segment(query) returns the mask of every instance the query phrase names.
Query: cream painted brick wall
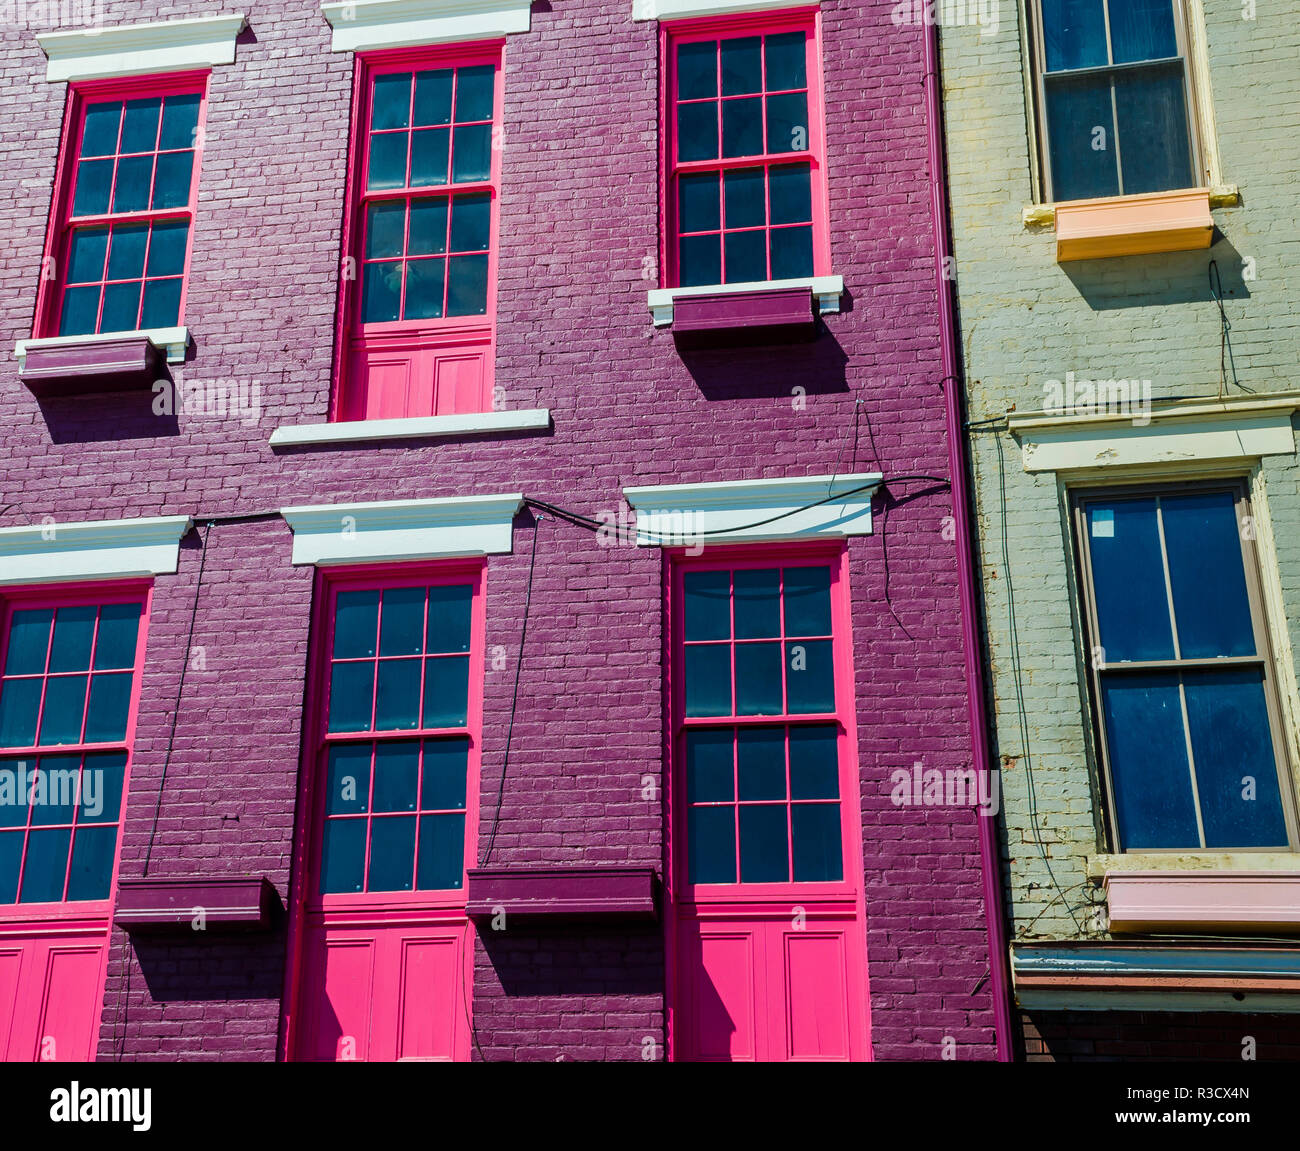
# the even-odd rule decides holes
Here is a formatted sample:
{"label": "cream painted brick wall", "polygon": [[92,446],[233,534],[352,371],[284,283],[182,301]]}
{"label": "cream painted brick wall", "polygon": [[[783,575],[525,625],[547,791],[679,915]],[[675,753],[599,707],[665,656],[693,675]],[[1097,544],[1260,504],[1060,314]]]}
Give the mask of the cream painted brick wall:
{"label": "cream painted brick wall", "polygon": [[[1024,230],[1020,212],[1033,198],[1021,40],[1022,10],[1014,0],[1000,0],[996,34],[959,26],[942,28],[942,67],[953,235],[970,420],[1042,408],[1045,382],[1074,369],[1080,376],[1150,379],[1154,396],[1214,395],[1219,387],[1220,322],[1206,279],[1211,257],[1220,265],[1239,383],[1257,393],[1300,387],[1300,236],[1300,2],[1258,3],[1254,20],[1242,19],[1241,4],[1207,0],[1207,38],[1223,182],[1240,185],[1242,205],[1215,211],[1215,245],[1204,251],[1057,265],[1053,232]],[[1025,474],[1018,445],[1003,431],[981,430],[971,436],[998,756],[1003,764],[1004,846],[1014,939],[1070,939],[1101,934],[1091,912],[1105,899],[1086,878],[1085,857],[1101,849],[1087,707],[1063,487],[1054,476]],[[1300,470],[1294,457],[1269,457],[1262,466],[1292,649],[1300,652]],[[1014,649],[1008,613],[1008,584],[1015,593]],[[1242,279],[1246,259],[1254,262],[1254,279]],[[1018,652],[1021,691],[1017,700],[1015,665]]]}

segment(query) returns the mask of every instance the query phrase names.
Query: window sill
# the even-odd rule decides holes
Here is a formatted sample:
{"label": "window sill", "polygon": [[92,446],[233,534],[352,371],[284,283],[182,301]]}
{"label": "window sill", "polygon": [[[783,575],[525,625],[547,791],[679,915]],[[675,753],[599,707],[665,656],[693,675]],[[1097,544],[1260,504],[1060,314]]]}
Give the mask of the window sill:
{"label": "window sill", "polygon": [[1112,932],[1164,932],[1180,930],[1223,930],[1300,932],[1300,873],[1293,869],[1281,871],[1260,870],[1175,872],[1169,871],[1110,871],[1105,877],[1109,926]]}
{"label": "window sill", "polygon": [[[676,316],[676,304],[680,301],[704,301],[692,321],[691,331],[703,330],[702,323],[709,323],[710,328],[747,328],[772,326],[772,321],[764,316],[777,316],[780,324],[787,324],[791,320],[779,318],[794,314],[787,311],[793,301],[794,293],[808,293],[812,310],[821,315],[840,312],[844,286],[842,276],[815,276],[782,280],[688,287],[653,289],[648,292],[647,303],[655,328],[673,327]],[[738,297],[734,304],[728,305],[728,297]],[[814,322],[811,313],[808,323]],[[713,313],[711,320],[706,311]]]}
{"label": "window sill", "polygon": [[[1022,210],[1022,225],[1026,230],[1035,231],[1054,230],[1056,221],[1056,210],[1058,205],[1055,201],[1026,205]],[[1239,206],[1241,202],[1240,187],[1234,184],[1212,185],[1208,190],[1211,210]],[[1085,203],[1089,201],[1076,201],[1073,203]]]}
{"label": "window sill", "polygon": [[550,409],[534,409],[439,416],[346,421],[301,425],[287,425],[276,428],[269,440],[271,447],[280,447],[417,438],[440,438],[548,430],[551,426]]}

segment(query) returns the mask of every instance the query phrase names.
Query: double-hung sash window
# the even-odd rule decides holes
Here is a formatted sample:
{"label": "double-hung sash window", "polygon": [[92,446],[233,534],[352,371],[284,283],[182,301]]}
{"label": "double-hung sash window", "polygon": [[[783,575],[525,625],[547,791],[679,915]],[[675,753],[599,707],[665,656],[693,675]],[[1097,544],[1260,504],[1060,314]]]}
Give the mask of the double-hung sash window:
{"label": "double-hung sash window", "polygon": [[1035,64],[1048,200],[1066,201],[1184,189],[1200,184],[1187,46],[1187,25],[1182,0],[1036,0]]}
{"label": "double-hung sash window", "polygon": [[773,557],[769,560],[685,566],[680,575],[680,613],[677,665],[682,679],[677,734],[680,759],[679,801],[685,816],[685,880],[689,886],[836,883],[845,880],[840,760],[846,734],[844,714],[850,692],[837,670],[834,599],[840,594],[837,563]]}
{"label": "double-hung sash window", "polygon": [[15,601],[5,620],[0,681],[0,904],[51,904],[107,900],[111,891],[132,731],[132,708],[142,657],[141,628],[142,602],[139,596],[122,595],[76,600]]}
{"label": "double-hung sash window", "polygon": [[811,16],[715,21],[668,33],[669,78],[668,183],[669,246],[668,267],[671,285],[683,287],[792,279],[826,273],[829,257],[824,200],[824,149],[816,18]]}
{"label": "double-hung sash window", "polygon": [[197,189],[206,78],[201,76],[90,84],[74,90],[46,267],[46,293],[41,306],[40,335],[75,336],[171,327],[180,324]]}
{"label": "double-hung sash window", "polygon": [[345,378],[338,418],[411,417],[490,410],[494,305],[493,252],[500,151],[500,50],[397,54],[363,64],[357,133],[353,146],[355,194],[351,228],[353,256],[344,268],[358,277],[346,308],[351,352],[343,370]]}
{"label": "double-hung sash window", "polygon": [[471,650],[477,577],[448,581],[399,582],[338,590],[333,600],[329,647],[323,762],[325,785],[318,893],[323,896],[389,892],[459,893],[463,901],[469,768],[474,719],[471,713]]}
{"label": "double-hung sash window", "polygon": [[1294,809],[1255,560],[1249,508],[1243,489],[1232,483],[1076,494],[1074,508],[1091,650],[1089,663],[1115,842],[1123,850],[1208,850],[1289,849],[1295,842]]}

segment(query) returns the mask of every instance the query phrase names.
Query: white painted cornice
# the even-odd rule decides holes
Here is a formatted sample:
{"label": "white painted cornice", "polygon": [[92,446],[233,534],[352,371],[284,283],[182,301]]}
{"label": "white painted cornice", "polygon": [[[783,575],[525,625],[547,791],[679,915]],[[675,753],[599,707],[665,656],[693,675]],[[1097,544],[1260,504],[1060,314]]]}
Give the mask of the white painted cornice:
{"label": "white painted cornice", "polygon": [[292,563],[324,565],[429,558],[445,558],[509,553],[512,549],[512,521],[524,503],[521,493],[363,503],[284,507],[280,512],[293,531]]}
{"label": "white painted cornice", "polygon": [[1075,471],[1162,464],[1195,466],[1214,461],[1255,460],[1268,455],[1295,453],[1291,416],[1300,406],[1300,390],[1153,402],[1148,413],[1094,411],[1076,414],[1012,413],[1008,418],[1009,429],[1021,445],[1023,466],[1027,472]]}
{"label": "white painted cornice", "polygon": [[180,541],[193,525],[189,515],[117,520],[60,523],[51,519],[39,524],[0,528],[0,584],[145,576],[176,572]]}
{"label": "white painted cornice", "polygon": [[791,0],[632,0],[632,18],[637,21],[679,19],[731,13],[741,13],[771,9],[798,7],[798,3]]}
{"label": "white painted cornice", "polygon": [[623,488],[624,499],[635,512],[639,546],[678,545],[870,534],[872,527],[871,500],[883,477],[878,473],[851,474]]}
{"label": "white painted cornice", "polygon": [[333,51],[360,51],[451,42],[467,42],[526,32],[530,29],[530,0],[351,0],[347,2],[328,0],[321,5],[322,14],[333,29],[331,45]]}
{"label": "white painted cornice", "polygon": [[113,342],[142,337],[147,339],[165,355],[168,363],[180,363],[184,361],[190,338],[188,327],[184,326],[65,336],[47,337],[17,340],[14,351],[21,373],[26,367],[26,355],[31,351],[66,346]]}
{"label": "white painted cornice", "polygon": [[46,80],[52,82],[76,81],[199,69],[234,63],[236,38],[247,22],[242,12],[204,17],[105,27],[93,27],[38,35],[36,39],[48,58]]}

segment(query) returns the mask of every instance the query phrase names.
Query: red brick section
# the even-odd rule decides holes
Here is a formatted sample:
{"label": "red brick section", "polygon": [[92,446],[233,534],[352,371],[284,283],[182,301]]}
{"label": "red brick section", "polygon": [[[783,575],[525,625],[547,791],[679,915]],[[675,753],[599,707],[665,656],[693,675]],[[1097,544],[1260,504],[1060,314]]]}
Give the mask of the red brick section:
{"label": "red brick section", "polygon": [[[617,510],[621,486],[858,471],[945,474],[947,465],[922,103],[922,28],[891,23],[892,0],[823,0],[832,258],[852,300],[815,343],[781,348],[679,353],[670,334],[653,331],[645,304],[658,257],[658,27],[631,19],[631,0],[558,0],[534,7],[531,31],[507,41],[496,407],[553,409],[554,434],[272,452],[266,440],[276,425],[324,420],[329,402],[353,59],[329,51],[329,30],[316,4],[271,0],[256,7],[235,64],[213,70],[186,316],[196,348],[177,380],[259,382],[261,420],[153,414],[148,393],[38,402],[0,359],[0,525],[166,514],[228,515],[298,504],[520,491],[589,513]],[[877,1059],[940,1059],[947,1039],[959,1059],[991,1059],[994,1049],[975,817],[967,810],[892,807],[889,774],[900,767],[955,768],[970,763],[949,498],[943,486],[901,485],[877,500],[877,534],[850,543],[873,1046]],[[662,786],[663,744],[661,555],[651,549],[607,548],[578,528],[548,518],[538,529],[536,582],[513,743],[492,863],[663,863]],[[291,567],[289,529],[277,520],[213,527],[192,644],[204,652],[186,677],[149,874],[265,874],[288,895],[312,584],[311,571]],[[664,954],[659,930],[638,928],[567,935],[521,934],[477,947],[473,1009],[480,1055],[495,1060],[664,1057]],[[99,1057],[273,1060],[286,959],[283,922],[268,936],[134,944],[113,936]],[[30,334],[65,92],[47,82],[32,30],[12,37],[0,63],[0,221],[8,255],[0,264],[0,351]],[[176,575],[158,578],[123,843],[122,874],[142,874],[165,759],[201,553],[191,535]],[[481,845],[486,845],[501,772],[533,526],[520,517],[513,554],[489,560]],[[208,0],[150,7],[109,0],[105,23],[208,15]]]}
{"label": "red brick section", "polygon": [[1243,1052],[1252,1052],[1258,1062],[1294,1061],[1300,1059],[1300,1019],[1292,1015],[1179,1012],[1066,1011],[1022,1013],[1024,1056],[1028,1062],[1243,1062]]}

